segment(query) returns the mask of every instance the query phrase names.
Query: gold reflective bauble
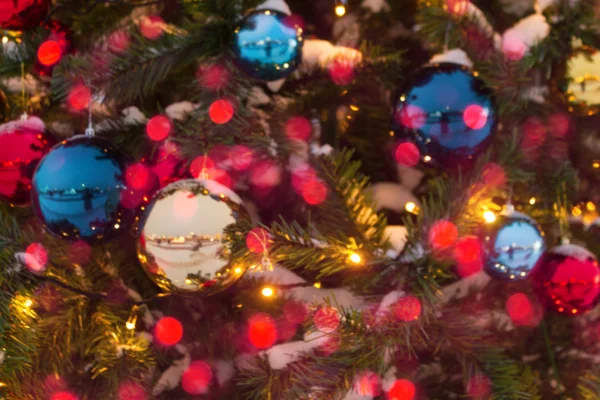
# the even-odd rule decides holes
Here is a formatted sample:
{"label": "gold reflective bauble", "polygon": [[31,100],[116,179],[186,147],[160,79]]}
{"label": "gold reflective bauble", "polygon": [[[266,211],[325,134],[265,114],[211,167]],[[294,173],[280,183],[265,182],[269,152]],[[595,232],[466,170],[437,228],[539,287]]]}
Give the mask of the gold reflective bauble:
{"label": "gold reflective bauble", "polygon": [[155,283],[167,292],[193,292],[209,295],[224,290],[233,284],[242,276],[247,268],[242,264],[231,265],[230,260],[233,235],[242,235],[239,223],[250,220],[240,198],[229,189],[214,181],[189,179],[176,182],[162,189],[151,202],[141,226],[138,247],[138,257],[143,267]]}
{"label": "gold reflective bauble", "polygon": [[568,66],[568,73],[569,83],[568,92],[569,100],[584,107],[596,108],[600,107],[600,51],[594,50],[589,48],[585,48],[570,59]]}

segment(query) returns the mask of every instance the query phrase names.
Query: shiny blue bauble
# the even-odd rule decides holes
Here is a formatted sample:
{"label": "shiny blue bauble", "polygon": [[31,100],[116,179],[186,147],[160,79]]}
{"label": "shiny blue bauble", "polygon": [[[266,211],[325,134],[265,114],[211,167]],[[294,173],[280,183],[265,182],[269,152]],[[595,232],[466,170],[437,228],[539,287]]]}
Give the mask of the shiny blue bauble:
{"label": "shiny blue bauble", "polygon": [[525,280],[533,269],[538,263],[546,250],[546,246],[542,232],[534,220],[524,214],[517,212],[513,212],[505,216],[501,216],[493,223],[489,225],[489,231],[484,238],[484,246],[486,259],[484,268],[486,273],[495,278],[508,281],[515,280]]}
{"label": "shiny blue bauble", "polygon": [[471,165],[474,159],[486,150],[492,141],[496,128],[496,111],[491,93],[477,76],[466,67],[451,63],[440,63],[424,67],[405,82],[395,106],[394,123],[395,136],[399,142],[409,141],[415,143],[420,149],[421,160],[436,165],[450,167]]}
{"label": "shiny blue bauble", "polygon": [[287,14],[272,10],[257,10],[248,15],[235,30],[233,49],[237,63],[244,72],[253,78],[265,81],[272,81],[284,78],[293,72],[301,64],[303,43],[302,30]]}
{"label": "shiny blue bauble", "polygon": [[135,211],[125,208],[121,203],[121,193],[126,189],[125,180],[125,170],[129,160],[125,154],[104,139],[96,137],[75,136],[58,144],[41,160],[33,176],[32,201],[36,215],[50,233],[68,240],[81,240],[92,242],[111,239],[127,229],[133,221]]}

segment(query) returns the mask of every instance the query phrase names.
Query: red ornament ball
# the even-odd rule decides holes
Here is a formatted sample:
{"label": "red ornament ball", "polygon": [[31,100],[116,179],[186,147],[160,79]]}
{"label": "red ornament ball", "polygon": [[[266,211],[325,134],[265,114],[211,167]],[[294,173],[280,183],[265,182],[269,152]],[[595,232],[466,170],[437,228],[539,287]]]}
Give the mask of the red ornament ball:
{"label": "red ornament ball", "polygon": [[37,27],[46,19],[51,1],[52,0],[5,0],[0,2],[0,28],[4,29],[22,31],[31,29]]}
{"label": "red ornament ball", "polygon": [[192,395],[200,395],[205,394],[208,392],[211,381],[212,381],[213,375],[211,368],[208,364],[202,361],[193,361],[185,372],[182,374],[181,385],[184,391]]}
{"label": "red ornament ball", "polygon": [[275,321],[270,315],[263,313],[259,313],[252,316],[249,320],[247,333],[250,343],[257,348],[264,349],[272,347],[275,343],[277,339],[277,330]]}
{"label": "red ornament ball", "polygon": [[12,121],[0,126],[0,199],[17,206],[25,206],[30,205],[32,177],[37,164],[57,141],[45,131],[45,126],[41,119],[32,116],[25,120]]}
{"label": "red ornament ball", "polygon": [[140,31],[143,36],[148,39],[154,40],[160,38],[163,34],[166,25],[164,21],[160,16],[152,15],[143,18],[140,22]]}
{"label": "red ornament ball", "polygon": [[253,161],[253,151],[249,147],[241,145],[236,145],[231,148],[228,155],[230,161],[233,168],[238,171],[244,171],[249,168]]}
{"label": "red ornament ball", "polygon": [[480,239],[474,236],[468,236],[459,239],[454,248],[453,255],[456,262],[456,271],[459,276],[463,278],[473,275],[479,272],[483,269],[483,251]]}
{"label": "red ornament ball", "polygon": [[91,89],[86,86],[82,84],[78,84],[72,87],[67,97],[67,103],[72,111],[78,112],[87,109],[91,100],[92,94]]}
{"label": "red ornament ball", "polygon": [[147,394],[143,386],[136,382],[129,381],[121,384],[118,389],[117,394],[117,400],[147,400],[148,398]]}
{"label": "red ornament ball", "polygon": [[446,250],[455,244],[458,238],[458,230],[455,224],[447,220],[439,220],[432,226],[429,232],[429,243],[431,247],[434,251],[442,251]]}
{"label": "red ornament ball", "polygon": [[411,381],[404,379],[399,379],[401,380],[396,380],[387,394],[387,400],[413,400],[415,396],[416,392],[415,385]]}
{"label": "red ornament ball", "polygon": [[474,400],[483,400],[488,398],[491,394],[492,385],[490,379],[483,375],[475,375],[469,379],[466,387],[466,391],[469,396]]}
{"label": "red ornament ball", "polygon": [[314,323],[316,327],[320,332],[328,334],[335,332],[338,328],[340,324],[341,320],[341,315],[335,308],[331,307],[324,307],[317,311],[314,317]]}
{"label": "red ornament ball", "polygon": [[108,46],[109,50],[113,52],[118,54],[122,53],[128,49],[130,45],[130,35],[128,31],[122,30],[117,30],[110,34],[108,38]]}
{"label": "red ornament ball", "polygon": [[308,141],[312,134],[312,126],[310,122],[307,118],[300,116],[296,116],[289,119],[286,123],[285,131],[287,136],[290,140],[297,141]]}
{"label": "red ornament ball", "polygon": [[54,65],[58,63],[62,57],[63,53],[61,47],[57,41],[53,40],[47,40],[41,44],[39,48],[37,53],[38,61],[44,66],[49,67]]}
{"label": "red ornament ball", "polygon": [[233,117],[234,113],[234,109],[232,104],[229,100],[221,99],[212,103],[209,109],[209,115],[211,120],[216,124],[220,125],[225,124],[230,121]]}
{"label": "red ornament ball", "polygon": [[397,163],[402,166],[409,167],[413,167],[417,165],[420,159],[420,152],[418,148],[415,144],[408,142],[403,142],[398,145],[395,152],[395,158]]}
{"label": "red ornament ball", "polygon": [[522,293],[516,293],[509,297],[506,303],[506,311],[515,326],[527,326],[534,327],[538,325],[541,320],[542,314],[538,308],[526,294]]}
{"label": "red ornament ball", "polygon": [[306,203],[310,205],[314,206],[318,205],[322,203],[327,199],[328,193],[328,189],[325,183],[321,180],[317,178],[318,179],[308,180],[303,183],[300,190],[303,197]]}
{"label": "red ornament ball", "polygon": [[183,335],[183,327],[181,323],[176,319],[172,317],[162,317],[157,323],[155,327],[155,337],[157,341],[161,344],[165,346],[172,346],[178,343],[182,339]]}
{"label": "red ornament ball", "polygon": [[172,125],[169,119],[165,116],[160,115],[154,117],[149,120],[146,126],[146,133],[152,140],[157,141],[162,141],[168,137],[172,129]]}
{"label": "red ornament ball", "polygon": [[268,250],[272,243],[270,233],[266,229],[258,227],[253,229],[247,234],[246,239],[246,244],[250,252],[257,254],[261,254]]}
{"label": "red ornament ball", "polygon": [[564,315],[575,315],[587,312],[596,306],[600,297],[600,269],[596,257],[589,251],[579,246],[573,245],[564,245],[555,248],[545,254],[530,274],[530,278],[535,291],[542,302],[548,309]]}
{"label": "red ornament ball", "polygon": [[407,296],[398,300],[394,308],[394,312],[397,318],[401,321],[408,322],[413,321],[418,319],[421,313],[422,308],[420,300],[418,298],[411,296]]}
{"label": "red ornament ball", "polygon": [[25,254],[25,263],[28,269],[33,272],[36,273],[42,272],[46,269],[46,265],[48,260],[48,254],[46,250],[42,244],[38,243],[33,243],[27,247]]}

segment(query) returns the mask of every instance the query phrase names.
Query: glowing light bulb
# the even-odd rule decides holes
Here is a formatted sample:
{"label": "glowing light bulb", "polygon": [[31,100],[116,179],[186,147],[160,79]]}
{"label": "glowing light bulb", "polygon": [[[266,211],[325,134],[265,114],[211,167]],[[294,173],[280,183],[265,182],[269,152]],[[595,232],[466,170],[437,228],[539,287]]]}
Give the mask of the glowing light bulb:
{"label": "glowing light bulb", "polygon": [[529,204],[531,205],[535,205],[537,200],[535,197],[533,197],[529,199]]}
{"label": "glowing light bulb", "polygon": [[24,301],[24,307],[28,309],[32,307],[33,303],[34,302],[30,299],[28,299]]}
{"label": "glowing light bulb", "polygon": [[425,161],[423,162],[429,162],[433,159],[429,156],[428,155],[424,156],[423,160]]}
{"label": "glowing light bulb", "polygon": [[596,206],[593,202],[589,201],[588,203],[587,201],[586,207],[588,211],[594,211],[596,210]]}
{"label": "glowing light bulb", "polygon": [[413,202],[407,202],[405,206],[406,211],[407,211],[410,213],[417,213],[417,205]]}
{"label": "glowing light bulb", "polygon": [[126,324],[126,328],[129,330],[134,330],[136,326],[135,322],[131,321],[127,321]]}
{"label": "glowing light bulb", "polygon": [[338,17],[341,17],[345,15],[346,13],[346,8],[345,6],[340,4],[335,7],[335,12]]}
{"label": "glowing light bulb", "polygon": [[273,296],[274,295],[274,291],[273,288],[269,287],[264,287],[261,292],[263,296],[268,298]]}
{"label": "glowing light bulb", "polygon": [[596,169],[600,169],[600,161],[594,161],[592,165],[594,169],[595,168]]}
{"label": "glowing light bulb", "polygon": [[349,256],[349,260],[353,263],[356,264],[360,264],[362,261],[362,257],[357,253],[353,253]]}
{"label": "glowing light bulb", "polygon": [[318,289],[322,288],[321,287],[321,283],[319,282],[315,282],[313,286]]}
{"label": "glowing light bulb", "polygon": [[9,40],[10,39],[6,36],[3,36],[2,39],[2,43],[6,44]]}
{"label": "glowing light bulb", "polygon": [[494,212],[490,211],[486,211],[483,213],[483,217],[487,224],[488,223],[492,223],[496,221],[496,216]]}

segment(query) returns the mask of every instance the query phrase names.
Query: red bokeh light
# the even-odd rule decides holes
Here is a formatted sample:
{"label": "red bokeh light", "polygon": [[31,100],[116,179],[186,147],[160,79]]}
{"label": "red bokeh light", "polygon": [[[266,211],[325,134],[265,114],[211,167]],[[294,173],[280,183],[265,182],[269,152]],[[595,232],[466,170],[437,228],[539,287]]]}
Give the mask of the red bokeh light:
{"label": "red bokeh light", "polygon": [[232,166],[235,170],[240,171],[244,171],[249,168],[253,161],[253,154],[252,149],[246,146],[241,145],[237,145],[232,147],[229,153],[229,158]]}
{"label": "red bokeh light", "polygon": [[259,313],[252,316],[249,320],[247,333],[250,343],[257,348],[262,349],[269,348],[274,345],[277,339],[277,332],[276,323],[270,315],[263,313]]}
{"label": "red bokeh light", "polygon": [[466,389],[467,394],[474,400],[482,400],[486,399],[490,396],[491,392],[491,382],[488,377],[481,375],[475,375],[469,379]]}
{"label": "red bokeh light", "polygon": [[357,376],[354,385],[354,389],[359,395],[364,396],[369,396],[373,397],[381,394],[381,385],[379,377],[374,372],[370,371],[366,371]]}
{"label": "red bokeh light", "polygon": [[395,152],[395,156],[396,162],[400,165],[408,167],[413,167],[418,164],[420,157],[420,152],[418,148],[415,144],[408,142],[403,142],[398,145]]}
{"label": "red bokeh light", "polygon": [[122,53],[128,49],[130,45],[130,35],[128,31],[122,30],[118,30],[113,32],[112,32],[108,38],[108,46],[109,50],[113,52],[118,54]]}
{"label": "red bokeh light", "polygon": [[260,254],[268,250],[272,244],[271,237],[270,233],[266,229],[258,227],[253,229],[247,234],[246,239],[246,244],[248,248],[251,252],[256,254]]}
{"label": "red bokeh light", "polygon": [[467,12],[470,2],[469,0],[446,0],[447,7],[449,12],[454,15],[458,16],[462,16],[463,15]]}
{"label": "red bokeh light", "polygon": [[473,130],[477,130],[483,128],[487,123],[489,114],[489,110],[480,106],[481,105],[473,104],[468,106],[465,110],[463,114],[463,119],[466,125]]}
{"label": "red bokeh light", "polygon": [[163,19],[159,16],[154,15],[144,17],[140,22],[140,29],[141,33],[145,38],[153,40],[157,39],[162,36],[166,25]]}
{"label": "red bokeh light", "polygon": [[143,386],[136,382],[123,382],[119,387],[117,393],[117,400],[147,400],[148,398],[147,394]]}
{"label": "red bokeh light", "polygon": [[185,392],[191,395],[200,395],[208,393],[211,382],[213,378],[212,368],[206,363],[202,361],[193,361],[183,374],[181,381],[181,386]]}
{"label": "red bokeh light", "polygon": [[522,293],[516,293],[509,297],[506,303],[506,312],[516,326],[528,326],[532,327],[537,326],[541,319],[541,312],[538,312],[536,306],[526,294]]}
{"label": "red bokeh light", "polygon": [[159,115],[154,117],[149,120],[146,126],[146,132],[150,139],[155,141],[159,141],[163,140],[168,137],[172,129],[171,121],[167,117],[162,115]]}
{"label": "red bokeh light", "polygon": [[285,303],[283,308],[285,317],[290,323],[295,324],[300,324],[306,321],[308,314],[308,309],[305,303],[298,301],[290,300]]}
{"label": "red bokeh light", "polygon": [[335,308],[331,307],[323,307],[316,312],[314,316],[314,323],[317,329],[321,332],[329,334],[335,332],[338,328],[341,322],[341,315]]}
{"label": "red bokeh light", "polygon": [[276,323],[277,327],[278,339],[283,342],[287,342],[288,341],[295,336],[298,330],[298,324],[291,323],[284,317],[278,318]]}
{"label": "red bokeh light", "polygon": [[395,117],[398,123],[405,127],[412,129],[418,129],[424,126],[427,122],[427,114],[418,106],[410,104],[405,104],[398,113],[397,112]]}
{"label": "red bokeh light", "polygon": [[209,109],[209,115],[211,120],[216,124],[225,124],[229,122],[233,118],[234,112],[234,108],[232,103],[228,100],[224,99],[220,99],[212,103]]}
{"label": "red bokeh light", "polygon": [[414,384],[410,381],[405,379],[399,379],[401,380],[396,380],[390,389],[387,394],[387,400],[410,400],[414,399],[416,393],[416,389]]}
{"label": "red bokeh light", "polygon": [[458,238],[458,230],[455,224],[447,220],[439,220],[433,224],[429,232],[429,243],[431,247],[434,251],[443,251],[448,249],[455,244]]}
{"label": "red bokeh light", "polygon": [[310,205],[318,205],[324,202],[327,198],[328,193],[328,189],[325,183],[319,179],[305,181],[301,186],[301,194],[305,201]]}
{"label": "red bokeh light", "polygon": [[352,60],[342,56],[338,56],[331,61],[328,66],[328,72],[331,79],[333,83],[341,86],[350,84],[354,80],[355,76],[355,62]]}
{"label": "red bokeh light", "polygon": [[193,178],[204,178],[200,175],[204,174],[202,173],[207,174],[209,169],[215,168],[215,164],[213,160],[206,156],[197,156],[192,162],[190,166],[190,172]]}
{"label": "red bokeh light", "polygon": [[199,67],[197,74],[198,83],[203,87],[207,89],[216,91],[226,88],[229,82],[230,76],[229,72],[225,66],[218,64],[204,64]]}
{"label": "red bokeh light", "polygon": [[62,57],[62,51],[61,47],[57,41],[53,40],[48,40],[43,42],[38,49],[37,56],[39,62],[43,65],[49,67],[54,65],[59,62]]}
{"label": "red bokeh light", "polygon": [[527,119],[522,125],[523,134],[521,143],[523,152],[531,161],[535,161],[540,155],[540,151],[547,138],[547,129],[545,125],[541,120],[532,117]]}
{"label": "red bokeh light", "polygon": [[553,114],[548,117],[548,129],[552,137],[560,139],[561,138],[565,138],[568,134],[570,130],[571,123],[570,119],[568,115],[558,113],[560,114]]}
{"label": "red bokeh light", "polygon": [[483,167],[482,172],[482,181],[485,186],[491,189],[500,188],[506,185],[507,180],[505,172],[503,168],[498,164],[490,162]]}
{"label": "red bokeh light", "polygon": [[153,174],[147,167],[140,163],[136,163],[127,167],[125,173],[125,180],[128,187],[135,190],[148,190],[152,186],[153,180]]}
{"label": "red bokeh light", "polygon": [[70,108],[75,111],[81,111],[87,109],[91,100],[92,94],[91,89],[86,86],[82,84],[77,84],[72,87],[67,97],[67,102]]}
{"label": "red bokeh light", "polygon": [[74,264],[83,265],[87,264],[91,259],[92,253],[92,249],[90,245],[84,241],[80,240],[70,245],[68,255],[69,261]]}
{"label": "red bokeh light", "polygon": [[302,193],[301,189],[303,184],[308,181],[317,180],[317,174],[315,170],[307,164],[305,164],[295,169],[292,172],[292,186],[295,192],[301,195]]}
{"label": "red bokeh light", "polygon": [[48,255],[46,250],[42,244],[38,243],[33,243],[28,246],[26,250],[25,263],[28,269],[33,272],[41,272],[45,270],[48,259]]}
{"label": "red bokeh light", "polygon": [[394,308],[394,312],[397,318],[401,321],[408,322],[413,321],[418,319],[421,313],[422,309],[421,303],[419,299],[413,296],[407,296],[398,300]]}
{"label": "red bokeh light", "polygon": [[287,137],[291,140],[304,141],[308,141],[312,134],[312,127],[311,122],[306,118],[301,116],[297,116],[291,118],[287,121],[285,129]]}
{"label": "red bokeh light", "polygon": [[454,248],[453,255],[456,262],[456,272],[460,277],[464,278],[477,273],[481,271],[483,267],[483,255],[481,241],[476,236],[468,236],[459,239]]}
{"label": "red bokeh light", "polygon": [[277,186],[281,181],[282,170],[274,161],[268,160],[264,160],[255,164],[252,168],[249,178],[252,184],[260,188],[269,188]]}
{"label": "red bokeh light", "polygon": [[72,392],[68,391],[61,391],[53,394],[50,398],[50,400],[78,400],[79,398],[77,395]]}
{"label": "red bokeh light", "polygon": [[156,323],[154,335],[158,343],[165,346],[172,346],[178,343],[182,339],[183,335],[183,327],[180,321],[172,317],[163,317]]}
{"label": "red bokeh light", "polygon": [[502,45],[502,50],[506,58],[513,61],[517,61],[521,60],[524,56],[526,51],[526,47],[524,43],[519,37],[508,36],[503,39]]}

